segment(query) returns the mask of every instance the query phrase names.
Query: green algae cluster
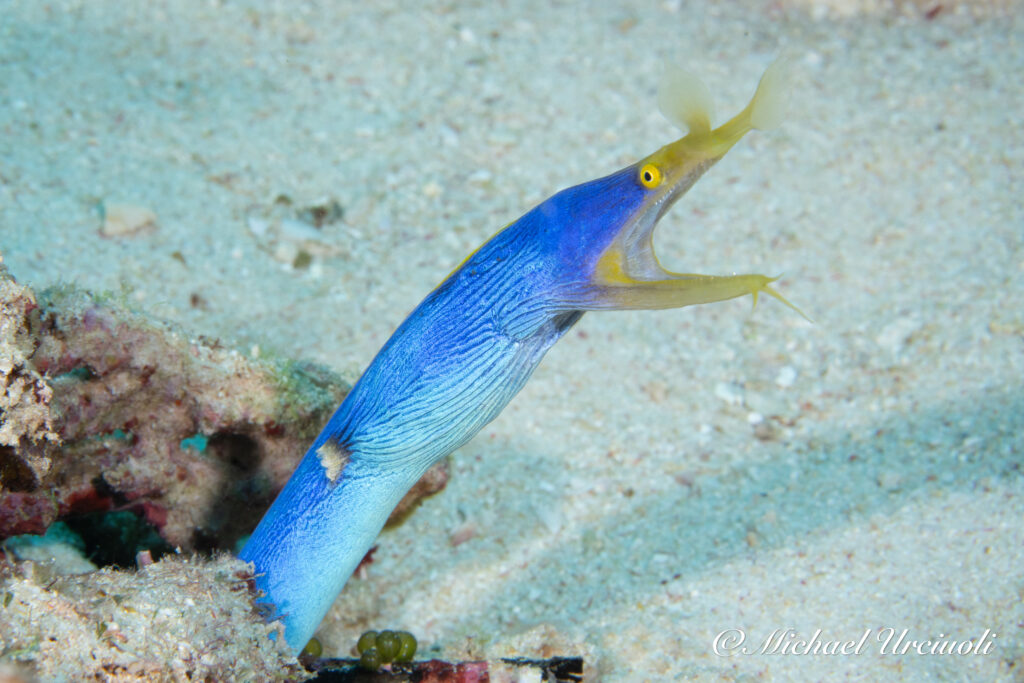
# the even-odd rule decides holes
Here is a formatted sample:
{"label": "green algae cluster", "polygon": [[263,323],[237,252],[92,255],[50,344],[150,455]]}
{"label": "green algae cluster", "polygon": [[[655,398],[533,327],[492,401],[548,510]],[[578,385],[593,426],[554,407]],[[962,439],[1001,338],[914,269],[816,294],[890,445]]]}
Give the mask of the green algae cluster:
{"label": "green algae cluster", "polygon": [[379,632],[371,630],[363,633],[357,643],[357,650],[360,656],[359,665],[363,668],[369,670],[378,670],[383,664],[396,663],[406,663],[411,661],[417,649],[417,641],[411,633],[402,631],[383,630]]}

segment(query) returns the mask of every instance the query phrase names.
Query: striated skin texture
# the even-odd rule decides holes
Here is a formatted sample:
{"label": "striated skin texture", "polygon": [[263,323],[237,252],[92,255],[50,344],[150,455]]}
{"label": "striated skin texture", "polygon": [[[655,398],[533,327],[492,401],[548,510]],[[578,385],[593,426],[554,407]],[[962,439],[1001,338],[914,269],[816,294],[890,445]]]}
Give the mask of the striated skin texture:
{"label": "striated skin texture", "polygon": [[[630,168],[586,185],[589,192],[564,191],[534,209],[484,245],[420,304],[390,338],[325,427],[241,553],[241,558],[256,563],[258,587],[265,592],[286,625],[286,638],[293,649],[303,647],[403,494],[434,462],[465,443],[497,415],[521,388],[547,351],[583,314],[588,284],[578,275],[592,269],[597,252],[583,247],[610,243],[608,216],[629,210],[629,194],[637,195],[634,169]],[[336,444],[345,462],[335,482],[331,481],[319,452],[324,444]],[[620,194],[605,191],[615,185],[633,189]]]}
{"label": "striated skin texture", "polygon": [[[424,299],[387,342],[322,431],[242,551],[241,558],[255,564],[257,584],[270,617],[283,620],[287,643],[294,651],[303,647],[372,543],[398,500],[435,461],[465,443],[493,419],[523,386],[545,353],[588,310],[680,307],[763,292],[783,300],[768,284],[773,280],[762,275],[714,276],[672,273],[661,268],[653,252],[652,235],[657,219],[747,132],[773,117],[778,92],[769,68],[748,108],[719,128],[711,130],[702,85],[695,100],[679,97],[679,119],[691,132],[626,169],[556,194],[490,239]],[[682,78],[689,88],[694,79]]]}

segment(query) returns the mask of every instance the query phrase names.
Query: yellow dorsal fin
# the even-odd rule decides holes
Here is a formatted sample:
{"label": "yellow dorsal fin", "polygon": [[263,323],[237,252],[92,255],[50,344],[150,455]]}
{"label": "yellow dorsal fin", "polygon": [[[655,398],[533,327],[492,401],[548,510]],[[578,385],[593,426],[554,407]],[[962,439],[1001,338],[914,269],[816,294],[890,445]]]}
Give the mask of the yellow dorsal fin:
{"label": "yellow dorsal fin", "polygon": [[723,154],[752,129],[765,130],[778,126],[783,120],[788,89],[788,63],[784,60],[777,60],[769,66],[763,75],[754,94],[746,107],[739,113],[721,126],[712,131],[709,138],[717,155]]}

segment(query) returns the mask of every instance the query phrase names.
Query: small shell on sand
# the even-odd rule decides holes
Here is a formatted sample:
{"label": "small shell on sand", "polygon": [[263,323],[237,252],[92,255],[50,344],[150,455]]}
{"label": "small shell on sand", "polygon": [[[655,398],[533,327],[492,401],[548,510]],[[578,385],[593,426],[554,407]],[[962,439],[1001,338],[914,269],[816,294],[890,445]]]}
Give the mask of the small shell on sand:
{"label": "small shell on sand", "polygon": [[126,203],[105,202],[102,207],[103,224],[100,230],[101,235],[109,238],[133,235],[143,231],[149,231],[157,229],[157,218],[155,213],[147,207]]}

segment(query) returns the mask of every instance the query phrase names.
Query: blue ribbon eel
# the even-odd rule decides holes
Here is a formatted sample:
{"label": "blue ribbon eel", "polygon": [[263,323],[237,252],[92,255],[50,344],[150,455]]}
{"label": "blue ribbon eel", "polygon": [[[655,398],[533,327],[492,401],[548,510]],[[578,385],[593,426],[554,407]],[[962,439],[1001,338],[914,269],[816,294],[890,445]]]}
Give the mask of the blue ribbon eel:
{"label": "blue ribbon eel", "polygon": [[723,276],[676,273],[662,269],[653,251],[654,226],[680,196],[750,130],[774,127],[782,117],[783,88],[777,62],[765,72],[749,105],[725,124],[711,128],[709,90],[695,77],[680,70],[670,71],[658,95],[662,112],[685,129],[685,135],[634,164],[605,177],[560,191],[502,230],[473,253],[415,308],[381,349],[311,447],[242,550],[240,558],[255,564],[255,581],[270,617],[282,620],[287,645],[296,652],[305,645],[401,498],[431,465],[468,441],[519,392],[548,349],[588,310],[671,308],[730,299],[763,292],[791,306],[770,284],[775,278],[754,274]]}

